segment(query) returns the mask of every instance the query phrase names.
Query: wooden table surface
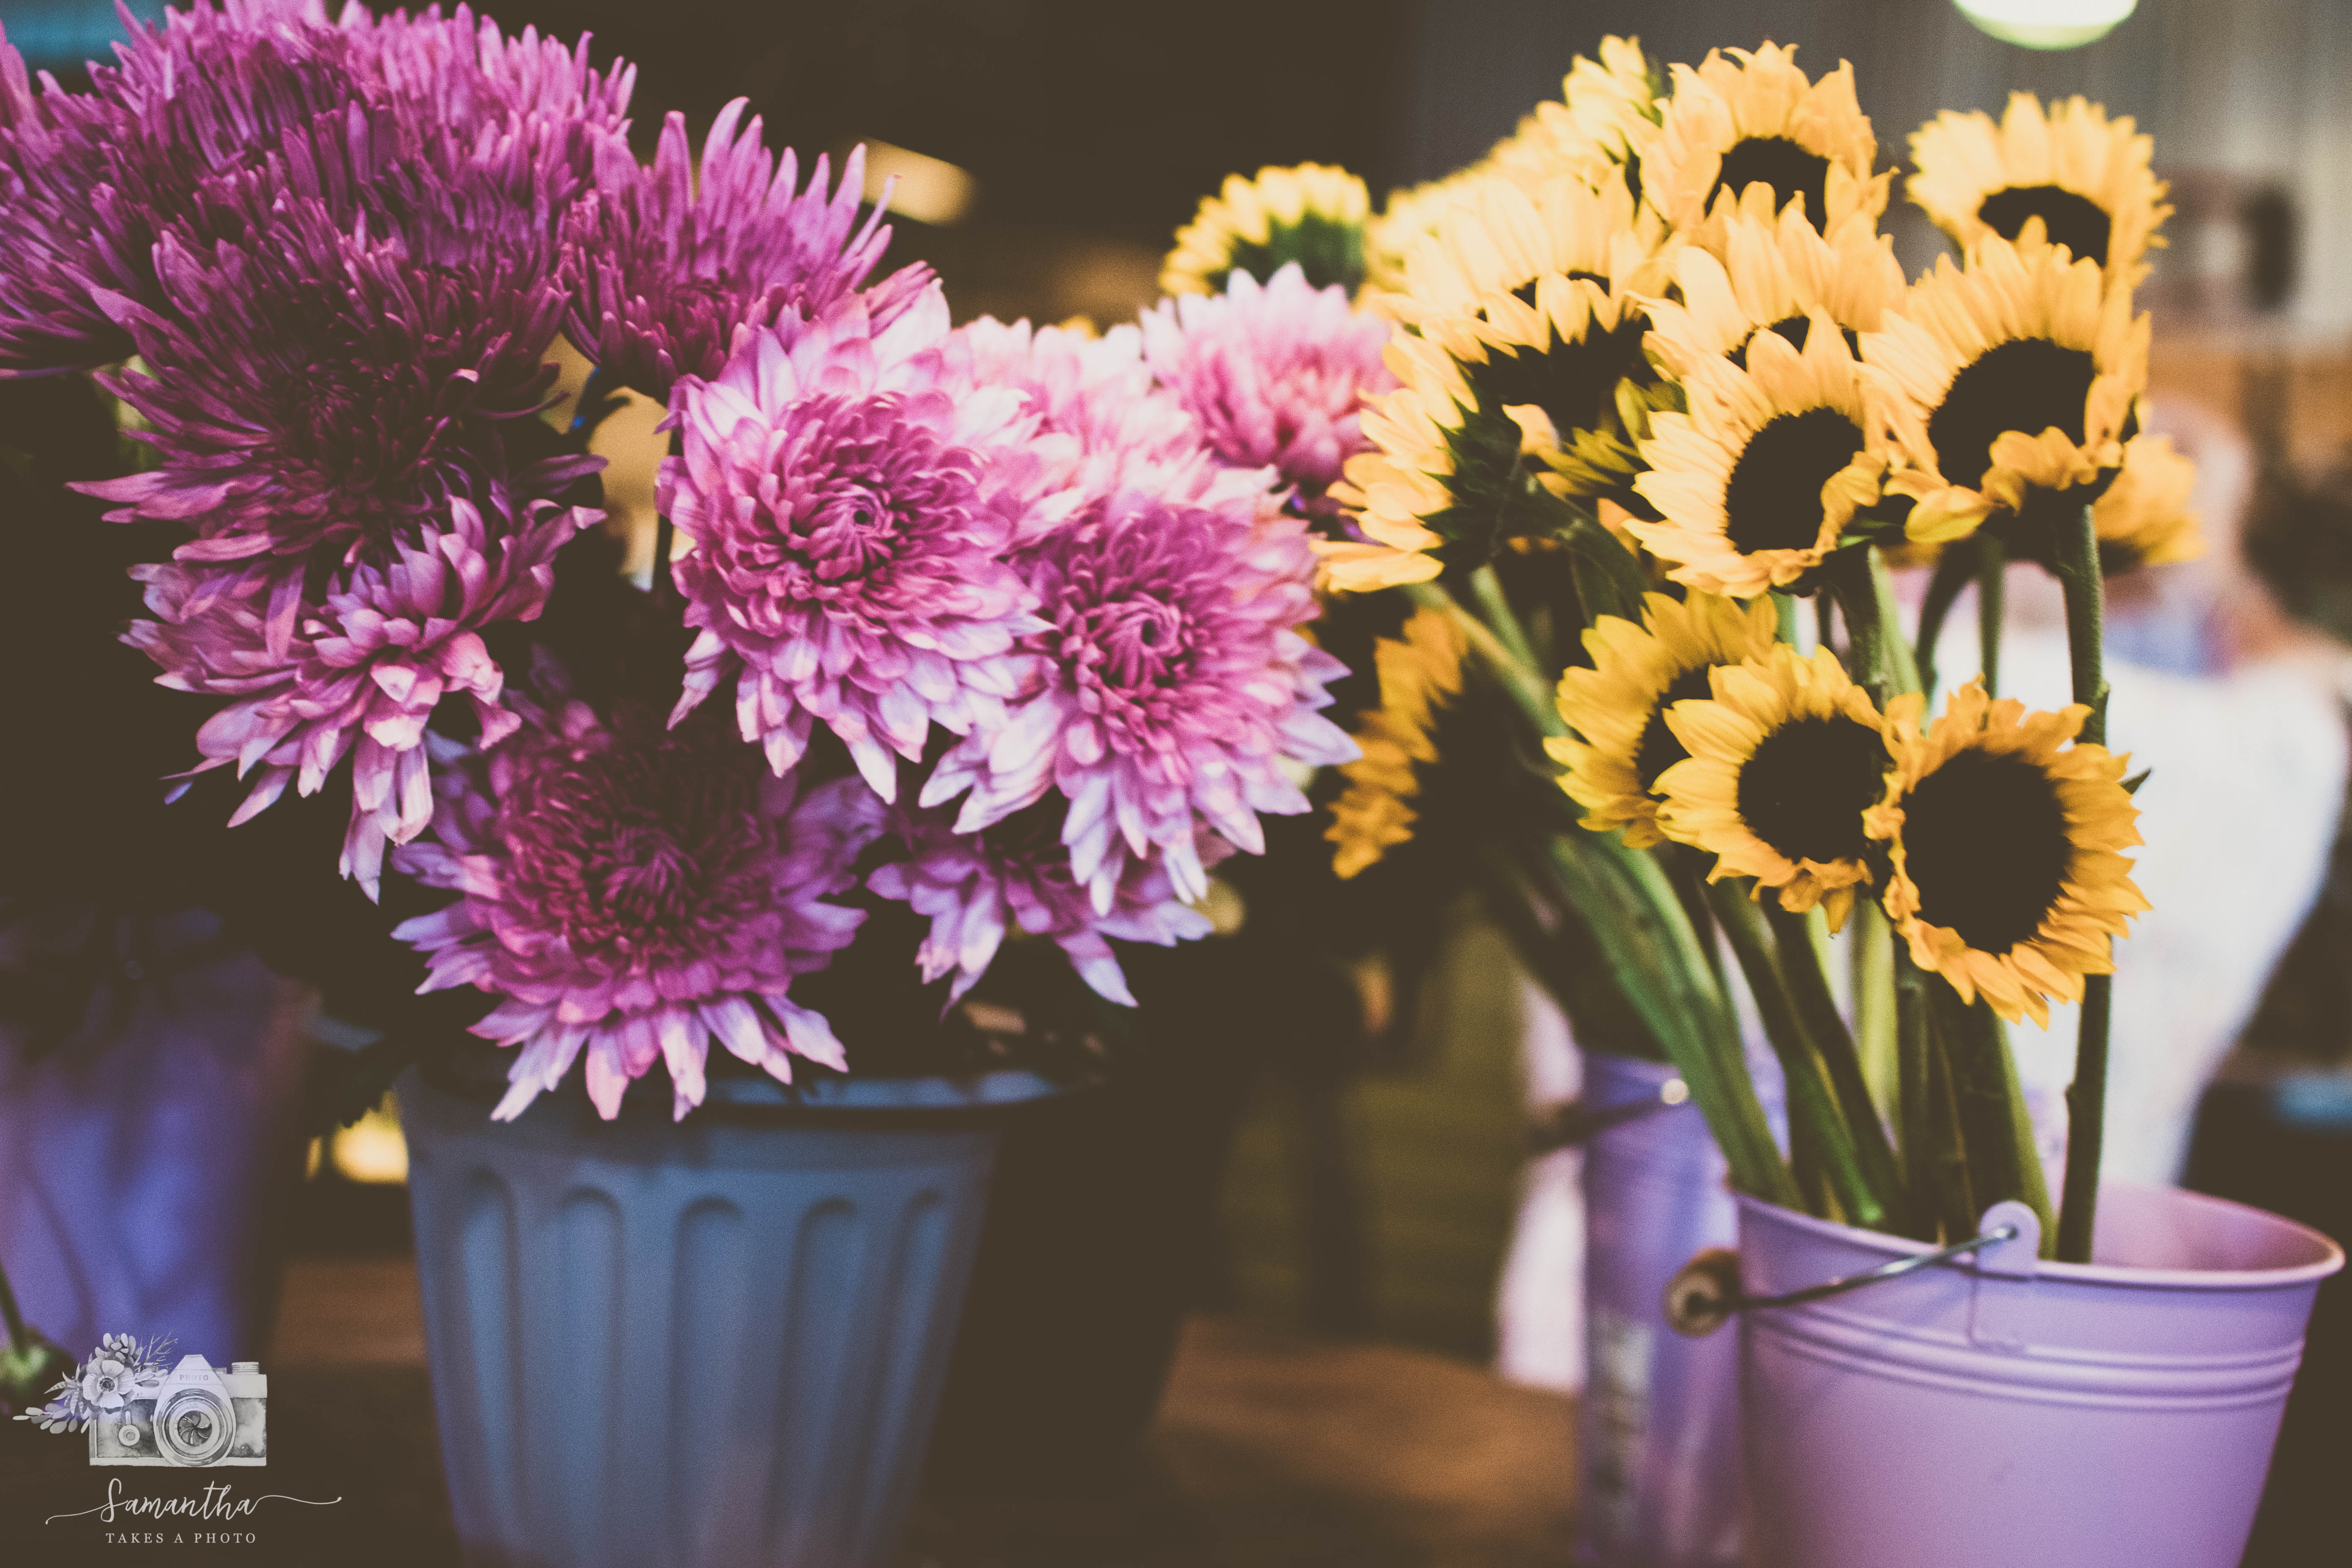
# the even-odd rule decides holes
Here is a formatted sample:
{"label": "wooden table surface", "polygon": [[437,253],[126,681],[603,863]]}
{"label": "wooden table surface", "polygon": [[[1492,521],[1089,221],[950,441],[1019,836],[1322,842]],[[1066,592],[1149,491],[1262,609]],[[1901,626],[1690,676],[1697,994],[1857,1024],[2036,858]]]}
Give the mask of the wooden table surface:
{"label": "wooden table surface", "polygon": [[[971,1500],[924,1509],[903,1562],[907,1568],[1527,1568],[1566,1563],[1573,1485],[1572,1404],[1558,1396],[1504,1384],[1477,1367],[1390,1346],[1316,1342],[1238,1319],[1202,1318],[1188,1326],[1161,1414],[1132,1486],[1119,1496],[1083,1504]],[[293,1266],[270,1360],[272,1447],[268,1491],[340,1503],[314,1510],[277,1503],[237,1527],[259,1537],[252,1545],[109,1544],[104,1533],[155,1529],[153,1522],[47,1518],[102,1504],[106,1472],[87,1466],[83,1441],[7,1423],[0,1440],[0,1562],[54,1564],[197,1560],[253,1564],[382,1564],[433,1568],[457,1561],[439,1471],[413,1266],[404,1261],[312,1261]]]}

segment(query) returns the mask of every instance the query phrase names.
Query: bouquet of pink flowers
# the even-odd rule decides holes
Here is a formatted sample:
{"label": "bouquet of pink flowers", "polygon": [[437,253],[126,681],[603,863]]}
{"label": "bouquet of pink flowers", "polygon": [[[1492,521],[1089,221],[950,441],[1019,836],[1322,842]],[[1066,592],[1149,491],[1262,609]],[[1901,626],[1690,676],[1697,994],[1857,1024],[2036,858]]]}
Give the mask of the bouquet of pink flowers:
{"label": "bouquet of pink flowers", "polygon": [[[1353,414],[1386,334],[1295,273],[1103,333],[980,320],[958,328],[939,284],[919,264],[876,277],[889,239],[855,153],[839,172],[772,155],[740,102],[718,117],[698,158],[676,113],[642,165],[628,146],[631,69],[468,12],[328,17],[312,0],[205,0],[133,33],[83,93],[33,80],[0,42],[0,376],[90,377],[115,403],[142,467],[75,483],[152,548],[132,567],[145,606],[124,637],[185,700],[187,832],[336,803],[343,878],[405,911],[394,934],[426,956],[425,987],[479,993],[478,1035],[514,1049],[505,1118],[579,1067],[603,1114],[659,1061],[680,1117],[702,1100],[712,1046],[775,1078],[862,1065],[811,993],[877,941],[936,1010],[965,996],[1012,937],[1049,940],[1100,998],[1132,1004],[1115,945],[1201,936],[1210,867],[1265,846],[1260,816],[1307,812],[1299,779],[1357,751],[1322,712],[1340,665],[1301,631],[1317,614],[1311,533],[1344,458],[1363,447]],[[587,440],[625,387],[667,407],[662,539],[648,587],[622,582]],[[559,336],[596,366],[566,421],[552,418]],[[195,821],[229,774],[241,798]]]}

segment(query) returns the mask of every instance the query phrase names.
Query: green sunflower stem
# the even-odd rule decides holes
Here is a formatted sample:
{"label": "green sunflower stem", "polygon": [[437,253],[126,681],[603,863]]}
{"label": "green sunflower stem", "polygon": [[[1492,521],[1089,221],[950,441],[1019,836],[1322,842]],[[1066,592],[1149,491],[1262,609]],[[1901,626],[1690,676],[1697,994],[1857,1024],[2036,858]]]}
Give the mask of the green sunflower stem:
{"label": "green sunflower stem", "polygon": [[1981,675],[1988,696],[1999,695],[2000,647],[2005,604],[2006,548],[1999,538],[1981,530],[1978,537],[1979,557],[1977,575]]}
{"label": "green sunflower stem", "polygon": [[1798,1206],[1801,1195],[1774,1141],[1747,1072],[1736,1019],[1663,870],[1646,851],[1627,848],[1614,834],[1579,833],[1575,838],[1558,834],[1550,840],[1550,864],[1569,899],[1583,912],[1607,962],[1625,981],[1626,990],[1686,1084],[1725,1156],[1734,1187],[1784,1206]]}
{"label": "green sunflower stem", "polygon": [[1580,1048],[1664,1061],[1670,1058],[1650,1019],[1664,1011],[1642,1005],[1629,992],[1626,978],[1608,964],[1587,923],[1587,913],[1570,900],[1542,855],[1526,855],[1521,845],[1490,841],[1482,845],[1477,855],[1484,875],[1477,879],[1483,903],[1512,945],[1522,965],[1544,988],[1573,1027]]}
{"label": "green sunflower stem", "polygon": [[1864,1229],[1885,1230],[1889,1217],[1886,1206],[1871,1186],[1821,1057],[1786,980],[1781,958],[1764,918],[1749,896],[1748,879],[1712,882],[1708,889],[1710,903],[1748,982],[1769,1042],[1784,1068],[1791,1150],[1804,1147],[1820,1161],[1824,1181],[1845,1222]]}
{"label": "green sunflower stem", "polygon": [[[2063,1262],[2088,1262],[2095,1229],[2099,1167],[2102,1152],[2111,1000],[2111,976],[2095,973],[2085,977],[2074,1080],[2067,1092],[2070,1131],[2057,1230],[2056,1258]],[[2090,708],[2076,743],[2104,744],[2108,690],[2103,670],[2103,584],[2093,510],[2088,505],[2057,529],[2057,572],[2065,600],[2074,700]]]}
{"label": "green sunflower stem", "polygon": [[1919,691],[1923,689],[1910,645],[1904,637],[1891,574],[1883,552],[1874,545],[1866,547],[1865,559],[1872,603],[1891,680],[1891,696]]}
{"label": "green sunflower stem", "polygon": [[1980,997],[1973,1005],[1963,1003],[1948,984],[1936,984],[1931,991],[1953,1088],[1955,1113],[1962,1130],[1971,1199],[1977,1209],[2008,1199],[2021,1200],[2033,1209],[2042,1226],[2044,1253],[2054,1253],[2056,1236],[2047,1189],[2008,1041],[2000,1018]]}
{"label": "green sunflower stem", "polygon": [[1937,1133],[1934,1089],[1934,1047],[1927,987],[1931,977],[1919,969],[1902,942],[1892,942],[1896,1026],[1897,1117],[1899,1142],[1912,1211],[1931,1230],[1943,1210],[1938,1197]]}
{"label": "green sunflower stem", "polygon": [[[1929,1131],[1927,1172],[1933,1213],[1940,1225],[1942,1240],[1952,1241],[1974,1235],[1983,1205],[1978,1202],[1970,1182],[1966,1132],[1958,1113],[1958,1099],[1948,1047],[1931,1001],[1927,1003],[1925,1023],[1928,1040],[1927,1100]],[[1926,980],[1929,991],[1943,984],[1932,975]]]}
{"label": "green sunflower stem", "polygon": [[1601,614],[1641,620],[1643,598],[1652,586],[1636,557],[1588,510],[1546,490],[1539,484],[1528,483],[1508,510],[1526,520],[1522,531],[1533,536],[1548,534],[1560,542],[1570,552],[1571,576],[1588,625]]}
{"label": "green sunflower stem", "polygon": [[1921,690],[1919,673],[1909,644],[1904,637],[1891,578],[1881,552],[1874,545],[1859,545],[1833,552],[1823,564],[1851,636],[1848,661],[1854,678],[1868,689],[1874,702],[1884,710],[1894,696]]}
{"label": "green sunflower stem", "polygon": [[1864,1079],[1883,1117],[1891,1124],[1900,1127],[1898,1018],[1892,928],[1874,899],[1862,898],[1856,900],[1851,945],[1854,1032]]}
{"label": "green sunflower stem", "polygon": [[1887,1215],[1886,1226],[1901,1234],[1912,1234],[1899,1167],[1864,1071],[1863,1061],[1831,990],[1820,952],[1826,941],[1825,920],[1818,908],[1800,913],[1786,910],[1768,891],[1763,910],[1776,940],[1782,973],[1799,1017],[1828,1074],[1832,1091],[1853,1141],[1864,1179]]}
{"label": "green sunflower stem", "polygon": [[1977,555],[1970,542],[1961,541],[1946,547],[1937,562],[1924,597],[1918,626],[1916,658],[1922,690],[1932,698],[1938,683],[1937,650],[1943,627],[1959,595],[1975,574]]}
{"label": "green sunflower stem", "polygon": [[1516,657],[1507,646],[1486,623],[1461,605],[1446,589],[1433,582],[1409,584],[1404,592],[1414,605],[1445,615],[1462,631],[1467,643],[1540,736],[1550,738],[1564,736],[1569,731],[1559,713],[1551,688],[1531,665]]}
{"label": "green sunflower stem", "polygon": [[1513,659],[1532,672],[1542,668],[1525,630],[1510,606],[1494,565],[1490,563],[1471,573],[1467,581],[1477,614]]}
{"label": "green sunflower stem", "polygon": [[1799,617],[1796,599],[1793,595],[1775,590],[1771,594],[1777,618],[1777,636],[1780,642],[1793,646],[1797,643],[1799,632]]}

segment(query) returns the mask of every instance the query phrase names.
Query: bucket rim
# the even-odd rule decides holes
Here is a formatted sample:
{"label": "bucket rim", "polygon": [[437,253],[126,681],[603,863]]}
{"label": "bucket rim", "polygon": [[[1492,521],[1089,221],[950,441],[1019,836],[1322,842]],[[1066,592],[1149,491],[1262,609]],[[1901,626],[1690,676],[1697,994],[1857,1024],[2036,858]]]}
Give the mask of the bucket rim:
{"label": "bucket rim", "polygon": [[[625,1101],[620,1119],[603,1124],[640,1123],[665,1128],[733,1125],[804,1126],[826,1124],[867,1127],[898,1124],[932,1126],[970,1121],[994,1124],[1037,1104],[1087,1093],[1093,1086],[1084,1082],[1061,1082],[1026,1069],[996,1069],[962,1077],[941,1075],[826,1078],[788,1087],[766,1077],[711,1077],[704,1102],[681,1122],[674,1120],[667,1108],[638,1095]],[[485,1085],[463,1080],[428,1061],[404,1068],[398,1082],[428,1089],[443,1100],[479,1107],[495,1105],[498,1096]],[[534,1104],[562,1105],[575,1096],[583,1109],[586,1098],[570,1082]]]}
{"label": "bucket rim", "polygon": [[[2033,1279],[2113,1287],[2228,1291],[2271,1289],[2315,1282],[2331,1277],[2346,1266],[2346,1252],[2333,1238],[2303,1223],[2252,1205],[2184,1189],[2116,1182],[2102,1184],[2101,1193],[2122,1191],[2155,1194],[2168,1201],[2241,1211],[2292,1233],[2320,1254],[2306,1263],[2261,1269],[2191,1269],[2040,1261],[2034,1267]],[[1933,1244],[1850,1226],[1802,1213],[1734,1189],[1730,1194],[1743,1217],[1752,1212],[1776,1225],[1895,1257],[1916,1256],[1937,1250]]]}

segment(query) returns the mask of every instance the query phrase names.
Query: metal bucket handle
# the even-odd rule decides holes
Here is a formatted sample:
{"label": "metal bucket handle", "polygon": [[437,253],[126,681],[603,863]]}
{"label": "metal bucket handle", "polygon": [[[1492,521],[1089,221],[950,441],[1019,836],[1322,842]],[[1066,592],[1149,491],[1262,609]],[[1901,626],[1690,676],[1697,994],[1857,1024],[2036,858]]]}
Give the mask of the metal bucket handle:
{"label": "metal bucket handle", "polygon": [[[1977,1236],[1934,1250],[1895,1259],[1867,1270],[1775,1295],[1749,1296],[1742,1289],[1737,1252],[1715,1247],[1697,1253],[1668,1281],[1664,1293],[1664,1319],[1671,1329],[1688,1337],[1703,1337],[1716,1331],[1736,1313],[1802,1304],[1871,1286],[1973,1254],[1977,1272],[2031,1279],[2039,1258],[2041,1224],[2032,1208],[2021,1202],[2007,1199],[1984,1212]],[[2009,1338],[1980,1310],[1971,1337],[1987,1342]]]}

